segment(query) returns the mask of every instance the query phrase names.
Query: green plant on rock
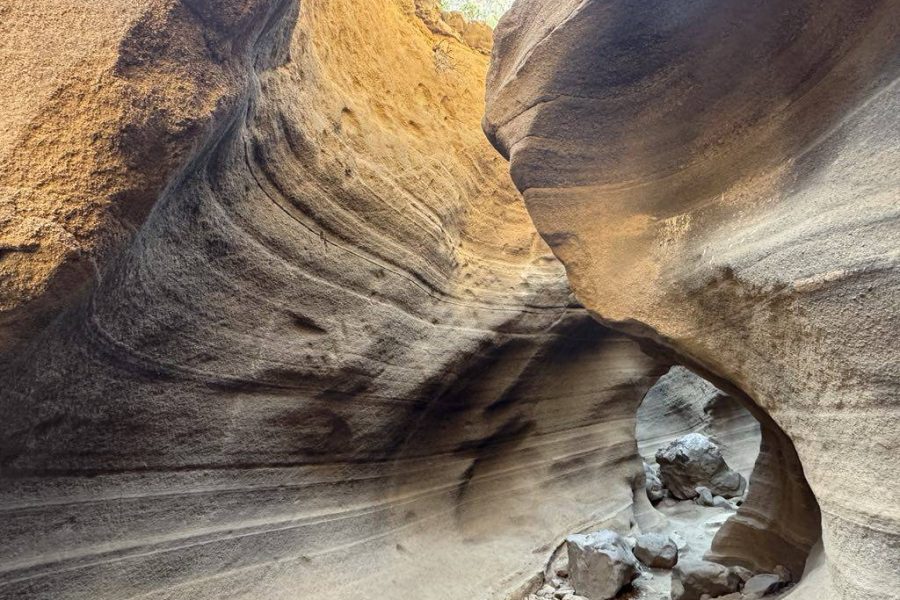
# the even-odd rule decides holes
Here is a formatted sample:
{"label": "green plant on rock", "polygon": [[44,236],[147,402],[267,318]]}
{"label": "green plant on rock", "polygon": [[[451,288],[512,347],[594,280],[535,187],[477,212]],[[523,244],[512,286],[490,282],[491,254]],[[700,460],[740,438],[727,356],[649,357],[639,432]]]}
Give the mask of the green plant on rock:
{"label": "green plant on rock", "polygon": [[493,27],[495,26],[501,16],[510,6],[513,0],[441,0],[441,9],[447,11],[456,11],[460,12],[470,21],[482,21]]}

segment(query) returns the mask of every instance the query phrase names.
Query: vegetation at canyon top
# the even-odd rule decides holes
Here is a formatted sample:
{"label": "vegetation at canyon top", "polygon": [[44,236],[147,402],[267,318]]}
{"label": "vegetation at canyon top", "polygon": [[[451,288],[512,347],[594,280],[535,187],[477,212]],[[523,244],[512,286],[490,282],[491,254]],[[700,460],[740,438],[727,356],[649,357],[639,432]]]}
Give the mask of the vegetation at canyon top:
{"label": "vegetation at canyon top", "polygon": [[460,11],[469,21],[481,21],[486,23],[492,27],[496,26],[499,19],[510,7],[513,0],[441,0],[441,9],[447,11]]}

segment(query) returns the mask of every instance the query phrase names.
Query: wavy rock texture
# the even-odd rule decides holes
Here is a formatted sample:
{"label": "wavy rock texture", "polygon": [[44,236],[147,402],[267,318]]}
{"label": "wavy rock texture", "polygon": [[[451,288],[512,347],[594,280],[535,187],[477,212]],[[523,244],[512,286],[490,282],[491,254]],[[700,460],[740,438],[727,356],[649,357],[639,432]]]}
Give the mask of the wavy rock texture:
{"label": "wavy rock texture", "polygon": [[[816,533],[809,519],[794,522],[799,506],[809,507],[799,463],[821,507],[826,576],[817,576],[817,598],[873,599],[897,598],[900,507],[897,486],[885,486],[883,465],[892,463],[900,446],[897,423],[900,353],[892,338],[900,325],[897,240],[900,236],[898,125],[900,54],[897,2],[628,2],[520,0],[496,30],[484,129],[510,161],[512,175],[540,232],[564,263],[578,299],[607,324],[652,340],[750,404],[763,426],[762,456],[782,453],[782,501],[763,506],[751,496],[740,515],[768,521],[769,543],[758,537],[744,543],[768,549],[780,544],[807,547]],[[735,562],[766,562],[752,549],[733,548]]]}
{"label": "wavy rock texture", "polygon": [[16,108],[2,116],[3,248],[0,258],[4,352],[0,366],[0,598],[54,599],[309,598],[498,598],[526,583],[565,535],[592,524],[629,525],[639,465],[633,436],[635,408],[666,365],[642,353],[636,343],[603,327],[572,303],[562,267],[539,238],[505,169],[479,130],[487,56],[426,26],[408,0],[193,2],[55,2],[15,2],[2,9],[16,52],[3,55],[1,92]]}
{"label": "wavy rock texture", "polygon": [[200,2],[196,0],[82,3],[59,0],[36,3],[14,0],[3,7],[2,37],[5,50],[0,66],[0,87],[5,109],[0,124],[0,350],[11,352],[47,322],[104,268],[144,221],[163,189],[175,182],[190,161],[211,148],[244,103],[254,68],[282,58],[266,55],[280,47],[276,36],[285,34],[297,11],[293,3],[264,0]]}

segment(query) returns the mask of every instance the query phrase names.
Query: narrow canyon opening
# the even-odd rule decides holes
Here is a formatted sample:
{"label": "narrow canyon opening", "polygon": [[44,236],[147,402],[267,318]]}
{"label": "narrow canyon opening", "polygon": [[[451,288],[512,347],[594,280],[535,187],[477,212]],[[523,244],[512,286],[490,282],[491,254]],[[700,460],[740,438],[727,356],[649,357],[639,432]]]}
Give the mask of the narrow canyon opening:
{"label": "narrow canyon opening", "polygon": [[[679,561],[702,559],[709,552],[714,538],[725,522],[735,515],[749,493],[749,481],[759,454],[761,438],[760,424],[753,415],[736,400],[704,379],[681,366],[675,366],[659,379],[643,398],[636,415],[635,435],[645,475],[645,488],[636,490],[636,506],[642,507],[642,492],[662,517],[654,519],[645,515],[643,521],[650,521],[652,530],[668,537],[676,543]],[[647,569],[633,583],[635,597],[654,599],[670,598],[672,586],[672,571],[657,565],[647,565]],[[720,453],[725,464],[715,485],[707,475],[717,466],[709,462],[709,455]],[[682,461],[674,472],[662,466],[667,457]]]}
{"label": "narrow canyon opening", "polygon": [[[704,379],[683,367],[675,366],[659,379],[643,398],[636,415],[635,434],[646,480],[645,489],[636,491],[636,507],[645,506],[640,494],[645,494],[662,518],[645,516],[641,520],[648,522],[650,529],[668,536],[676,543],[679,561],[702,558],[709,551],[715,536],[727,520],[734,516],[749,492],[749,481],[759,454],[761,435],[759,422],[739,402]],[[637,597],[657,600],[670,597],[672,570],[650,566],[633,583]],[[702,460],[719,451],[726,465],[715,486],[706,475],[717,466]],[[677,460],[684,459],[669,477],[661,465],[667,455]],[[721,481],[724,475],[733,481]]]}
{"label": "narrow canyon opening", "polygon": [[[626,526],[621,523],[602,530],[594,528],[568,538],[549,561],[541,580],[528,596],[529,600],[548,598],[612,597],[635,600],[677,600],[782,598],[794,593],[809,570],[814,572],[821,562],[821,529],[819,508],[806,480],[792,442],[764,411],[747,399],[726,392],[683,366],[673,366],[651,386],[636,409],[634,436],[643,471],[634,478],[634,516]],[[603,593],[582,574],[572,573],[591,563],[572,551],[581,543],[601,549],[616,565],[615,551],[633,551],[635,568],[617,591],[612,586]],[[593,584],[594,595],[583,592]]]}
{"label": "narrow canyon opening", "polygon": [[[0,600],[298,600],[326,595],[343,600],[696,600],[711,599],[898,600],[900,497],[884,470],[897,459],[900,402],[898,206],[900,97],[896,2],[540,0],[107,0],[99,2],[13,0],[0,8],[8,51],[0,61],[0,221]],[[586,587],[577,586],[573,554],[589,566]],[[695,458],[707,479],[679,481]]]}

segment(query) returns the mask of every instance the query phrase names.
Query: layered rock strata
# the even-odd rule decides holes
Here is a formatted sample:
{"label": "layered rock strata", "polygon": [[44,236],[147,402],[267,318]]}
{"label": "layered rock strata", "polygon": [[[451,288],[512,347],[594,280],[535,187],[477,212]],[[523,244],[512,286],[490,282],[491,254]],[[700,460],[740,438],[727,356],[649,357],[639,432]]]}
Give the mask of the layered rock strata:
{"label": "layered rock strata", "polygon": [[[764,428],[760,459],[775,469],[765,487],[751,480],[749,500],[716,538],[720,559],[770,569],[779,548],[807,551],[819,533],[815,502],[821,507],[826,577],[816,577],[819,598],[894,599],[900,586],[896,547],[900,534],[898,489],[884,489],[882,465],[891,463],[900,444],[897,427],[900,352],[892,340],[900,324],[897,240],[900,236],[900,151],[897,147],[900,58],[897,2],[661,2],[520,0],[496,30],[484,128],[496,147],[511,160],[511,173],[540,232],[563,262],[579,299],[602,321],[665,348],[750,407]],[[816,499],[805,489],[804,474]]]}
{"label": "layered rock strata", "polygon": [[[628,528],[639,466],[633,436],[636,405],[666,366],[642,353],[636,343],[601,326],[572,302],[562,267],[538,237],[505,169],[479,129],[487,57],[456,39],[430,30],[409,1],[157,2],[60,2],[15,2],[2,10],[20,52],[3,55],[2,82],[42,68],[46,78],[16,82],[2,126],[3,227],[0,398],[0,597],[34,599],[298,599],[327,593],[344,600],[384,597],[496,599],[526,584],[565,535],[599,523]],[[45,56],[48,38],[60,54]]]}

